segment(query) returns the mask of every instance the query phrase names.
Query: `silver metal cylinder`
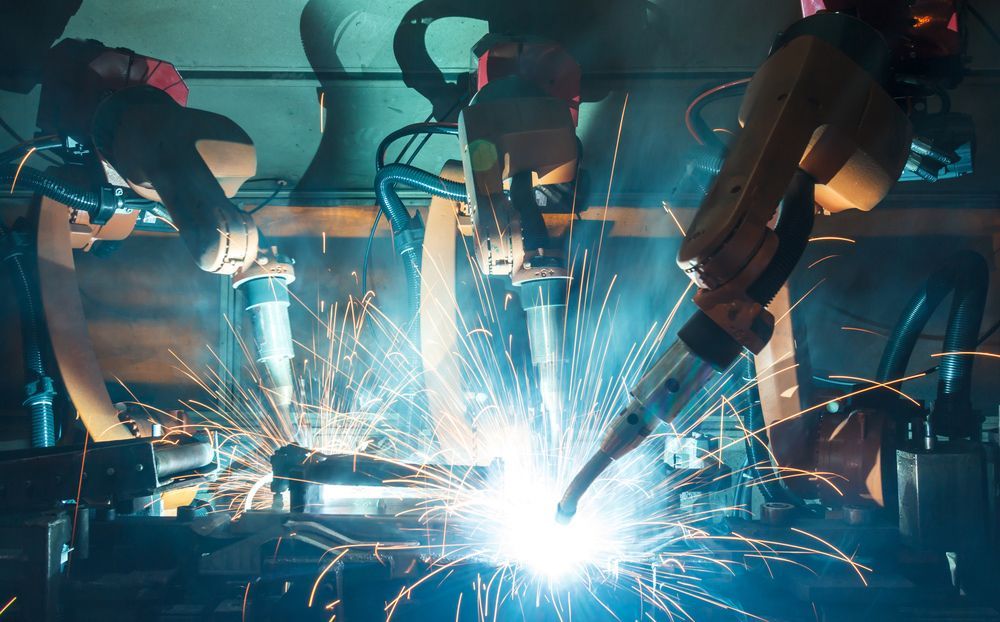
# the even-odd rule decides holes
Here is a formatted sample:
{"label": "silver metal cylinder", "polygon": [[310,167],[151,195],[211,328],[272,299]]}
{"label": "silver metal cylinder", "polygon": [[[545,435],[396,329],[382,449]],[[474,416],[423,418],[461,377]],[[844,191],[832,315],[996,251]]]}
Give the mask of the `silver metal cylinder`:
{"label": "silver metal cylinder", "polygon": [[680,340],[676,340],[642,377],[631,392],[632,396],[647,408],[655,407],[655,415],[665,421],[670,421],[680,413],[716,374],[712,366],[692,353],[690,349]]}
{"label": "silver metal cylinder", "polygon": [[154,445],[153,450],[157,478],[161,480],[201,468],[209,465],[214,461],[215,453],[212,444],[205,442],[187,442],[179,444],[160,444]]}
{"label": "silver metal cylinder", "polygon": [[561,406],[561,393],[559,389],[562,362],[563,342],[563,332],[562,328],[566,310],[565,303],[526,308],[526,327],[532,363],[537,375],[539,392],[541,396],[543,407],[550,413],[557,413]]}
{"label": "silver metal cylinder", "polygon": [[289,316],[289,298],[286,279],[280,276],[265,276],[244,281],[239,286],[246,298],[246,310],[250,315],[253,328],[258,363],[262,364],[266,375],[265,382],[274,393],[274,401],[280,407],[286,407],[291,403],[294,393],[294,381],[291,363],[294,353]]}
{"label": "silver metal cylinder", "polygon": [[545,411],[550,415],[553,430],[557,432],[562,402],[562,394],[560,389],[562,366],[564,358],[564,326],[566,314],[566,301],[569,279],[563,276],[530,280],[522,283],[522,303],[526,316],[526,328],[532,364],[537,376],[539,391]]}

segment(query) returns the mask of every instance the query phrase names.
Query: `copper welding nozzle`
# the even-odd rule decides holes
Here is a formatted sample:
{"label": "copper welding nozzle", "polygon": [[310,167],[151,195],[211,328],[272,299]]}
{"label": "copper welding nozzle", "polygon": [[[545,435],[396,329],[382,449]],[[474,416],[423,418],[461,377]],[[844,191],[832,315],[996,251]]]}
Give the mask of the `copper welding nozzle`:
{"label": "copper welding nozzle", "polygon": [[557,507],[556,520],[559,524],[565,525],[569,523],[576,514],[579,500],[592,484],[608,467],[613,461],[612,457],[602,450],[598,450],[578,472],[566,490]]}

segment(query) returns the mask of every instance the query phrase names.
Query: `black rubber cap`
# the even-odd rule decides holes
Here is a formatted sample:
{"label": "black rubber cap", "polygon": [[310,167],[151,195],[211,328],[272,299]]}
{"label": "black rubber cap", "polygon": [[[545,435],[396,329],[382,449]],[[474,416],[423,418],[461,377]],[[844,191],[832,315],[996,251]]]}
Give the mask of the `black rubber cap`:
{"label": "black rubber cap", "polygon": [[678,332],[678,337],[694,354],[720,371],[729,367],[741,352],[742,346],[702,311],[698,310],[685,324]]}

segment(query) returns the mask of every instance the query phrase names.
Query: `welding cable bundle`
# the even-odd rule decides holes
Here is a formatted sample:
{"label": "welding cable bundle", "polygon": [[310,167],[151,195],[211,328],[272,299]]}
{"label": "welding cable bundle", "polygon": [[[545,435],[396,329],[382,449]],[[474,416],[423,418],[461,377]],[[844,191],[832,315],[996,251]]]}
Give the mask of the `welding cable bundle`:
{"label": "welding cable bundle", "polygon": [[10,188],[15,184],[19,187],[26,188],[74,209],[84,210],[93,213],[99,208],[100,203],[98,193],[91,191],[78,189],[45,175],[37,170],[25,167],[19,171],[13,170],[6,170],[0,171],[0,186]]}
{"label": "welding cable bundle", "polygon": [[[457,125],[445,123],[418,123],[403,127],[387,135],[380,143],[376,151],[375,195],[379,210],[370,234],[374,235],[380,216],[384,214],[392,227],[395,248],[402,260],[407,289],[407,305],[410,324],[409,333],[414,336],[417,332],[421,292],[420,275],[423,234],[423,226],[418,216],[411,216],[396,191],[397,186],[402,185],[435,196],[458,202],[467,202],[467,194],[464,184],[451,181],[410,165],[397,162],[385,165],[385,154],[390,144],[404,137],[422,134],[433,135],[457,135]],[[367,253],[362,287],[367,288]]]}
{"label": "welding cable bundle", "polygon": [[397,185],[403,185],[439,197],[458,202],[464,202],[468,199],[464,184],[447,180],[413,166],[402,164],[391,164],[379,169],[375,179],[375,191],[378,204],[392,226],[396,251],[402,258],[407,288],[407,299],[411,325],[411,334],[415,334],[420,304],[420,262],[423,238],[423,228],[418,216],[411,217],[395,189]]}
{"label": "welding cable bundle", "polygon": [[973,361],[975,357],[950,353],[975,351],[982,339],[978,334],[985,307],[989,276],[987,264],[982,256],[972,251],[961,251],[945,261],[913,296],[900,315],[882,355],[875,380],[881,383],[889,382],[904,376],[908,362],[918,339],[930,318],[946,296],[954,293],[944,340],[933,419],[936,433],[968,437],[977,431],[977,422],[972,420],[970,399]]}

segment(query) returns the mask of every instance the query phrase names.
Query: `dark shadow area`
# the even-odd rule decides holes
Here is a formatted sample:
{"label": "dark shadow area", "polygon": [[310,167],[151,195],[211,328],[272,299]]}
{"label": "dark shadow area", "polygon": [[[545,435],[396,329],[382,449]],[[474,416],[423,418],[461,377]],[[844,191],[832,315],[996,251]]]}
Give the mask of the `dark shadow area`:
{"label": "dark shadow area", "polygon": [[332,125],[333,131],[324,132],[316,153],[294,191],[292,201],[296,199],[294,192],[328,189],[332,187],[343,187],[343,181],[339,179],[337,163],[350,156],[343,147],[338,128],[360,128],[365,110],[351,101],[353,93],[346,78],[343,64],[337,54],[337,47],[344,30],[356,12],[338,0],[311,0],[304,8],[300,18],[300,31],[304,52],[321,85],[317,95],[321,112]]}
{"label": "dark shadow area", "polygon": [[450,17],[460,17],[487,21],[490,34],[536,37],[556,42],[566,49],[580,65],[583,73],[583,101],[600,101],[608,94],[607,77],[645,63],[658,46],[657,25],[662,16],[656,6],[644,0],[624,0],[613,2],[598,0],[558,0],[550,2],[538,2],[531,0],[494,0],[490,2],[465,2],[454,0],[421,0],[402,17],[394,38],[394,52],[406,85],[418,91],[434,105],[435,120],[447,120],[448,108],[461,93],[461,84],[449,83],[427,53],[425,37],[433,21]]}
{"label": "dark shadow area", "polygon": [[[529,0],[493,0],[482,2],[451,0],[423,0],[415,4],[401,17],[384,15],[377,3],[366,7],[366,12],[399,21],[392,40],[393,51],[404,85],[416,91],[431,104],[432,112],[427,120],[454,121],[471,92],[468,73],[448,75],[430,58],[427,43],[428,30],[435,21],[452,17],[486,21],[489,33],[543,38],[558,43],[568,51],[581,66],[583,74],[581,92],[583,102],[603,102],[612,90],[627,90],[638,73],[634,68],[647,66],[661,40],[663,14],[656,5],[645,0],[559,0],[548,2]],[[383,76],[347,75],[336,48],[358,12],[336,0],[311,0],[301,13],[300,28],[305,53],[321,85],[322,102],[331,127],[359,129],[371,115],[365,108],[371,100],[360,97],[354,78],[376,79]],[[350,142],[327,131],[296,189],[301,192],[343,187],[336,164],[359,154],[351,153]],[[617,126],[620,101],[590,112],[598,117],[593,127]],[[377,128],[384,134],[396,128]],[[589,137],[581,136],[586,150]],[[381,136],[373,137],[372,149]],[[425,119],[407,118],[407,123]],[[598,140],[605,141],[604,130]]]}
{"label": "dark shadow area", "polygon": [[71,17],[79,10],[83,0],[47,0],[43,2],[27,2],[23,0],[0,0],[0,89],[23,93],[30,91],[41,79],[46,54],[54,42],[59,39]]}

